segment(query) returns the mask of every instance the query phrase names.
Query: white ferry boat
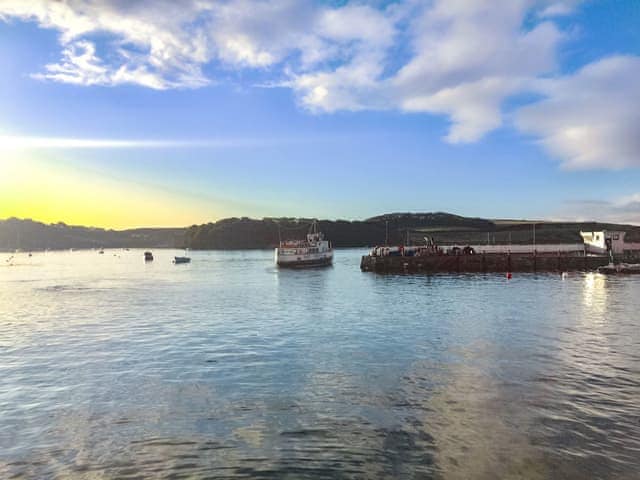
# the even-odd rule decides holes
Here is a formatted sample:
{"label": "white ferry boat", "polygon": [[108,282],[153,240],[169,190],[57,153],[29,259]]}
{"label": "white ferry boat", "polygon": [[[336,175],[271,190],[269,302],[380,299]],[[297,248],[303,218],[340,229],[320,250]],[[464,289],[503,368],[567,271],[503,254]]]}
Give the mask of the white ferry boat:
{"label": "white ferry boat", "polygon": [[279,247],[275,249],[275,258],[276,264],[280,267],[298,268],[327,266],[332,264],[333,256],[333,249],[330,242],[324,239],[324,235],[317,231],[317,224],[315,221],[310,228],[305,240],[291,240],[281,241]]}

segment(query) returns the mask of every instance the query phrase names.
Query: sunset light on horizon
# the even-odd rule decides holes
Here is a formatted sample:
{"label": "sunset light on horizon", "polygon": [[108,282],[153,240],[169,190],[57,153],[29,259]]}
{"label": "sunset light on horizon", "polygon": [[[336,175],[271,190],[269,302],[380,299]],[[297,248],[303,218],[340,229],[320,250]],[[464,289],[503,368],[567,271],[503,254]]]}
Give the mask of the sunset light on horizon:
{"label": "sunset light on horizon", "polygon": [[46,223],[63,222],[67,224],[119,229],[146,227],[182,227],[217,219],[230,210],[217,210],[215,205],[221,203],[212,199],[200,198],[189,194],[169,191],[161,186],[143,181],[138,182],[112,176],[103,172],[79,169],[55,160],[33,160],[22,157],[19,161],[2,163],[3,174],[0,178],[0,218],[28,218]]}
{"label": "sunset light on horizon", "polygon": [[0,55],[5,61],[0,78],[0,165],[2,169],[0,218],[16,217],[117,228],[144,226],[182,226],[234,216],[275,216],[362,219],[388,212],[442,211],[487,218],[587,219],[640,224],[640,146],[637,135],[640,64],[639,9],[636,1],[608,2],[529,0],[490,2],[445,1],[349,2],[279,1],[259,2],[254,13],[247,1],[185,2],[183,9],[164,2],[140,2],[130,6],[117,2],[38,2],[7,0],[0,2]]}

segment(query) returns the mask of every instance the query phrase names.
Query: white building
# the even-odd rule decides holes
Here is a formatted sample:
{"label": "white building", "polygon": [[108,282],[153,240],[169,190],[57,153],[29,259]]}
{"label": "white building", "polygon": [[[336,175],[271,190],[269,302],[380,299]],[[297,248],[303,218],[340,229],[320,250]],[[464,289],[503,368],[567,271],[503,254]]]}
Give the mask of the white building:
{"label": "white building", "polygon": [[640,249],[640,243],[624,242],[626,232],[622,231],[605,231],[585,232],[581,231],[580,233],[583,239],[588,252],[591,253],[607,253],[610,247],[614,254],[637,253]]}

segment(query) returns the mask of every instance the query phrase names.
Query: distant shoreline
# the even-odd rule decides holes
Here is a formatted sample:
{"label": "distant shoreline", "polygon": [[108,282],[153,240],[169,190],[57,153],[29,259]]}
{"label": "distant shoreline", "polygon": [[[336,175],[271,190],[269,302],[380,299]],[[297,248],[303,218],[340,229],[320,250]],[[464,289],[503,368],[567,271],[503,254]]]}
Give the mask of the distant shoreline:
{"label": "distant shoreline", "polygon": [[[179,249],[232,251],[237,250],[262,250],[274,248],[281,239],[298,239],[304,236],[312,219],[298,218],[270,218],[256,219],[235,217],[186,228],[141,228],[119,231],[79,226],[69,226],[63,223],[48,225],[30,220],[11,219],[0,221],[0,251],[9,252],[20,250],[24,252],[75,250],[138,248],[145,249]],[[362,220],[318,220],[319,228],[336,248],[364,248],[377,245],[423,244],[426,236],[441,244],[483,244],[490,245],[527,244],[582,243],[580,231],[617,230],[627,232],[626,241],[633,242],[640,241],[640,226],[593,222],[540,222],[528,220],[493,220],[437,212],[433,213],[393,213]]]}

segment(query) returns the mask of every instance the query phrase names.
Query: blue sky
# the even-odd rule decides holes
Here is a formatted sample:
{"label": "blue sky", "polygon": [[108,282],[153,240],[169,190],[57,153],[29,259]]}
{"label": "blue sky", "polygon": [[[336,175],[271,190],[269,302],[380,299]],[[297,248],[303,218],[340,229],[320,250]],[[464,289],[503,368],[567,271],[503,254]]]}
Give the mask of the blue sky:
{"label": "blue sky", "polygon": [[[42,2],[0,0],[0,167],[13,174],[13,199],[0,208],[0,217],[15,215],[119,227],[159,224],[199,223],[228,216],[316,216],[326,218],[362,218],[392,211],[446,211],[484,217],[592,219],[640,223],[640,1],[452,0],[389,2],[321,2],[282,0],[264,1],[182,2],[176,11],[170,2]],[[96,198],[84,198],[82,208],[50,201],[70,182],[32,183],[34,168],[96,188]],[[89,212],[136,191],[135,200],[148,199],[136,217],[124,202],[107,217]],[[143,210],[169,206],[185,214],[170,213],[146,223]],[[35,189],[43,197],[40,206],[20,208]]]}

